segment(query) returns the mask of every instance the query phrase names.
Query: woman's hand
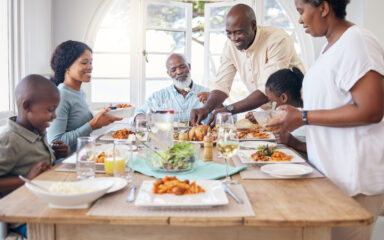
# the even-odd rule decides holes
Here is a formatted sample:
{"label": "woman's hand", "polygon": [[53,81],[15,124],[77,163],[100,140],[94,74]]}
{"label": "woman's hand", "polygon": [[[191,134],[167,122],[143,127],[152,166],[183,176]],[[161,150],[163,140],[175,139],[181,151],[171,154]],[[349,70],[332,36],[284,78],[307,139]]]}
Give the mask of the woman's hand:
{"label": "woman's hand", "polygon": [[302,119],[302,111],[299,110],[292,106],[288,105],[282,105],[284,106],[280,106],[277,110],[281,111],[280,110],[285,112],[284,117],[280,119],[276,119],[266,125],[268,127],[275,127],[283,129],[285,129],[285,131],[292,131],[303,125],[304,125],[304,123]]}
{"label": "woman's hand", "polygon": [[91,127],[92,130],[106,126],[115,121],[119,121],[123,119],[121,118],[119,118],[105,114],[111,110],[109,108],[105,108],[104,110],[98,113],[94,116],[92,120],[89,121],[89,123]]}
{"label": "woman's hand", "polygon": [[286,129],[281,128],[277,128],[272,131],[276,139],[276,142],[279,144],[283,144],[288,145],[291,135]]}
{"label": "woman's hand", "polygon": [[41,173],[49,169],[50,167],[50,166],[47,162],[43,161],[42,161],[35,163],[31,168],[25,177],[31,180],[32,179],[39,175]]}
{"label": "woman's hand", "polygon": [[206,104],[207,100],[209,96],[210,92],[201,92],[196,95],[199,99],[200,102],[204,104]]}
{"label": "woman's hand", "polygon": [[56,159],[62,158],[67,156],[69,152],[69,146],[63,142],[58,140],[54,140],[56,141],[53,141],[51,147],[54,152]]}

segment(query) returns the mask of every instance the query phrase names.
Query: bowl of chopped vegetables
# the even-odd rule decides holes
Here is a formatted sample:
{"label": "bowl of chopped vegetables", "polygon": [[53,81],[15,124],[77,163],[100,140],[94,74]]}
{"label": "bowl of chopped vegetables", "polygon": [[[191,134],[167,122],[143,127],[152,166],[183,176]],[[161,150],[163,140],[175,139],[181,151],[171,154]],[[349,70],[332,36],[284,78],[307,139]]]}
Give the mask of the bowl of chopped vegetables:
{"label": "bowl of chopped vegetables", "polygon": [[173,146],[169,147],[165,150],[158,150],[154,151],[146,148],[146,158],[148,163],[152,169],[156,171],[173,173],[190,171],[194,169],[195,163],[198,159],[200,154],[200,144],[191,142],[183,141],[185,142],[175,142]]}

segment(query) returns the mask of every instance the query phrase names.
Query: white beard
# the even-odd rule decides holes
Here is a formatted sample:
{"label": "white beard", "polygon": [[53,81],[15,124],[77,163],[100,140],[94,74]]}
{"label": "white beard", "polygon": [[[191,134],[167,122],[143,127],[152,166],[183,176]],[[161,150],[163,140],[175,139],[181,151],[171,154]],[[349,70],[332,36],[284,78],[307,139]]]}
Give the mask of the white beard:
{"label": "white beard", "polygon": [[187,77],[184,81],[180,81],[175,78],[172,78],[173,82],[173,84],[174,84],[176,88],[183,90],[185,89],[183,88],[189,88],[189,85],[190,87],[192,81],[191,79],[191,75],[189,72]]}

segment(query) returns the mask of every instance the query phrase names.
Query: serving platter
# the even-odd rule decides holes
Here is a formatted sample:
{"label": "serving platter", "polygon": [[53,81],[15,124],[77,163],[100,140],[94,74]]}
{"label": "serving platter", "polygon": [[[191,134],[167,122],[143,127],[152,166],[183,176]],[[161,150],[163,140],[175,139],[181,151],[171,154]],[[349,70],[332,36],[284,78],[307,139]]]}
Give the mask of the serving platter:
{"label": "serving platter", "polygon": [[254,136],[251,134],[247,134],[244,138],[240,138],[239,141],[275,141],[276,139],[276,138],[272,132],[268,131],[262,131],[259,133],[269,135],[266,137],[262,137]]}
{"label": "serving platter", "polygon": [[154,180],[145,180],[142,184],[135,202],[135,206],[148,207],[168,207],[185,208],[208,207],[224,205],[229,203],[228,199],[225,193],[221,182],[216,180],[197,180],[196,184],[200,185],[205,191],[204,193],[192,194],[185,195],[165,194],[155,194],[152,192]]}

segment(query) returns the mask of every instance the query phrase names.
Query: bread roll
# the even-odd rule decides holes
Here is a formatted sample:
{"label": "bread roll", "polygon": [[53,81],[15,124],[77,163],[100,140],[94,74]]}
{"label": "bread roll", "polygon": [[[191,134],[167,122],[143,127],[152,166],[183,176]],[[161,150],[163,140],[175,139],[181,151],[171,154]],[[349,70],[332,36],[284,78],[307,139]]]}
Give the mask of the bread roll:
{"label": "bread roll", "polygon": [[243,119],[242,119],[236,122],[235,125],[237,129],[251,129],[253,125],[253,123],[249,120],[245,118]]}

